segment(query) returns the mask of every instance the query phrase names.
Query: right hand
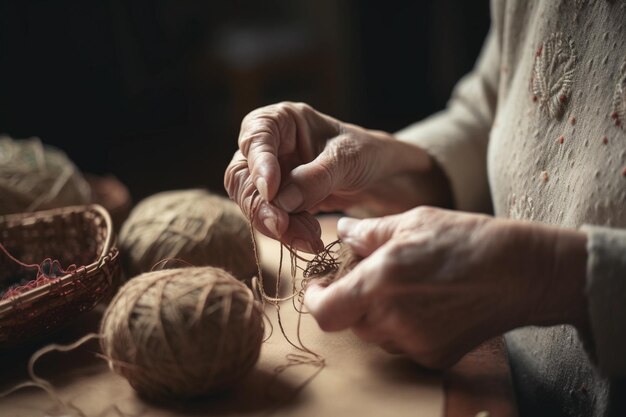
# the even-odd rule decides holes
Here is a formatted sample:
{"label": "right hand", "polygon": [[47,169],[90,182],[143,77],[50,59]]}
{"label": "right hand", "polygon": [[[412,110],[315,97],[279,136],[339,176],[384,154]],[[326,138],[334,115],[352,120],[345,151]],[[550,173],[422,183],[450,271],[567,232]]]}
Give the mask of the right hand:
{"label": "right hand", "polygon": [[417,178],[416,172],[427,173],[434,165],[429,155],[417,146],[401,142],[384,132],[368,130],[342,122],[318,112],[306,104],[285,102],[260,108],[247,115],[242,122],[238,143],[239,148],[226,170],[224,183],[229,196],[239,205],[246,216],[254,214],[253,225],[264,234],[308,252],[318,252],[323,248],[320,226],[312,214],[321,211],[343,210],[358,204],[385,207],[387,212],[399,212],[419,204],[435,204],[427,198],[410,198],[411,193],[400,190],[408,183],[397,178],[403,174],[410,173],[410,177]]}

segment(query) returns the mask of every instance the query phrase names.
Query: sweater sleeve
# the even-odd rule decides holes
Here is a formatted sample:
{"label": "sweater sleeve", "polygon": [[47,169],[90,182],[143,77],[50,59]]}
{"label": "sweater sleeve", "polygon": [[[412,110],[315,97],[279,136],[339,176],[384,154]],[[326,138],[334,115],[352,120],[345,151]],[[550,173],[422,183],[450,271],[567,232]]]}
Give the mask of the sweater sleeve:
{"label": "sweater sleeve", "polygon": [[619,229],[585,225],[582,229],[588,234],[587,249],[588,255],[586,288],[591,329],[591,343],[587,343],[592,358],[594,358],[600,371],[605,375],[613,377],[626,377],[626,229]]}
{"label": "sweater sleeve", "polygon": [[395,133],[398,139],[417,145],[430,154],[445,173],[450,183],[456,209],[481,212],[490,211],[490,201],[487,177],[486,157],[489,134],[495,115],[500,65],[499,43],[496,26],[493,22],[492,27],[487,37],[481,53],[474,69],[457,84],[445,110]]}

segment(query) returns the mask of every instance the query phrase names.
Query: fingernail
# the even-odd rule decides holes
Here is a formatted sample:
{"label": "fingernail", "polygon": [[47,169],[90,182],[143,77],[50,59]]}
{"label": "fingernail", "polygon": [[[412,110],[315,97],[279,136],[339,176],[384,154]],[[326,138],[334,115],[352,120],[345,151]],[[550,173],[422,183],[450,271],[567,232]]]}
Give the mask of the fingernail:
{"label": "fingernail", "polygon": [[256,187],[258,190],[261,196],[265,201],[269,201],[269,195],[268,186],[266,180],[262,177],[258,177],[255,182]]}
{"label": "fingernail", "polygon": [[321,239],[317,241],[316,241],[314,245],[312,245],[313,247],[314,253],[318,253],[322,251],[325,247],[324,244]]}
{"label": "fingernail", "polygon": [[295,184],[290,184],[280,193],[276,200],[277,205],[284,210],[288,212],[291,212],[298,208],[303,202],[304,198],[301,192]]}
{"label": "fingernail", "polygon": [[267,216],[263,221],[264,226],[277,238],[280,238],[277,225],[277,219],[273,216]]}
{"label": "fingernail", "polygon": [[313,249],[311,243],[305,240],[301,239],[296,239],[293,241],[293,245],[297,248],[301,250],[305,251],[309,253],[316,253]]}
{"label": "fingernail", "polygon": [[359,220],[348,217],[344,217],[339,219],[337,226],[337,231],[339,236],[344,239],[352,235],[355,227],[359,222]]}

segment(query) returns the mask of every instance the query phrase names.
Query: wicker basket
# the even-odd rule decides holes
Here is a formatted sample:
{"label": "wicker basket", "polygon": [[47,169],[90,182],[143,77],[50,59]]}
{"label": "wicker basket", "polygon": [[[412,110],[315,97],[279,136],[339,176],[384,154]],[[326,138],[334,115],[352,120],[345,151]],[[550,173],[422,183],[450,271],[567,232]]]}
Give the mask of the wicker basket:
{"label": "wicker basket", "polygon": [[[0,301],[0,349],[8,349],[45,336],[65,325],[83,313],[93,309],[98,302],[111,296],[121,280],[118,251],[113,244],[113,234],[110,216],[105,209],[97,205],[68,207],[38,212],[0,216],[0,241],[12,256],[27,264],[39,264],[46,258],[56,259],[65,267],[71,264],[79,266],[75,271],[13,297]],[[0,287],[5,288],[16,276],[24,275],[24,267],[15,263],[2,253],[0,257]]]}

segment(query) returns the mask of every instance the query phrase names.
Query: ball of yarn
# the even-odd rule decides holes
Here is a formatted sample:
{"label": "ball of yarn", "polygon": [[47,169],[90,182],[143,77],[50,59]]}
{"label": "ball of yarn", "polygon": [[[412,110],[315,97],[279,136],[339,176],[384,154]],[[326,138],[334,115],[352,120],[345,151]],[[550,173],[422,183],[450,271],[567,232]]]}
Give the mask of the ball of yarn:
{"label": "ball of yarn", "polygon": [[14,213],[35,211],[73,205],[89,204],[91,200],[91,191],[88,184],[79,171],[65,153],[51,146],[44,146],[38,138],[33,138],[22,140],[15,140],[7,136],[0,136],[0,215]]}
{"label": "ball of yarn", "polygon": [[195,266],[217,266],[225,269],[241,280],[252,277],[257,270],[248,223],[236,204],[229,200],[200,189],[157,193],[141,201],[133,210],[120,231],[119,243],[127,273],[131,276],[151,270],[161,261],[168,259],[179,259]]}
{"label": "ball of yarn", "polygon": [[224,270],[212,267],[195,267],[156,271],[143,274],[131,280],[122,287],[106,311],[101,324],[101,348],[113,371],[125,377],[140,394],[153,399],[184,399],[215,393],[230,387],[249,372],[258,359],[264,333],[262,309],[246,286]]}

